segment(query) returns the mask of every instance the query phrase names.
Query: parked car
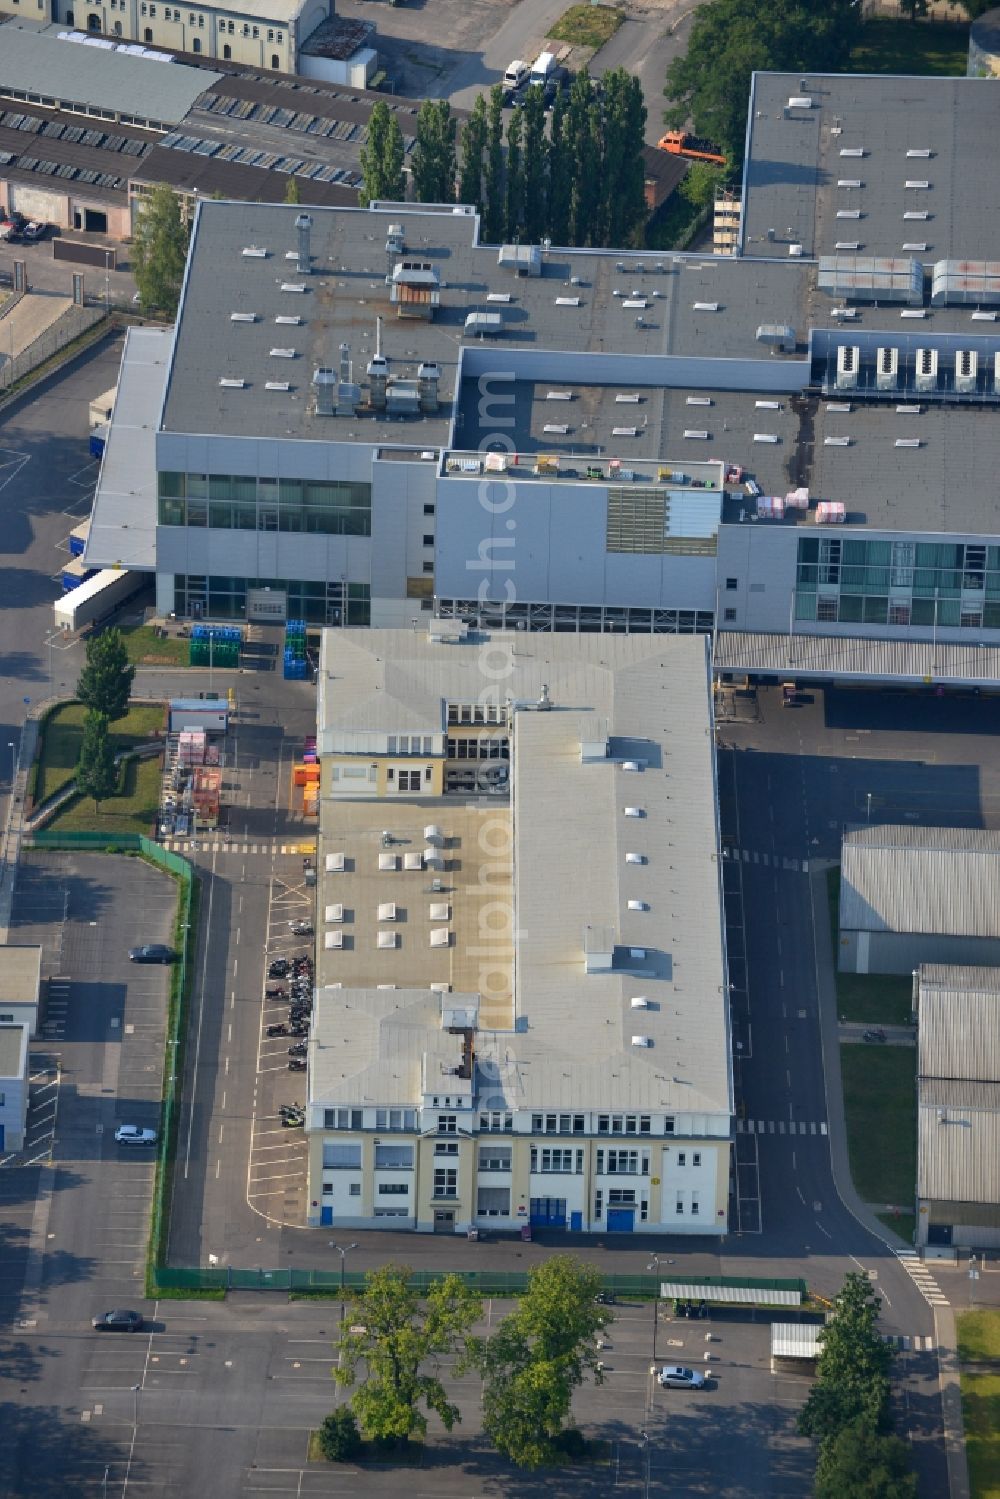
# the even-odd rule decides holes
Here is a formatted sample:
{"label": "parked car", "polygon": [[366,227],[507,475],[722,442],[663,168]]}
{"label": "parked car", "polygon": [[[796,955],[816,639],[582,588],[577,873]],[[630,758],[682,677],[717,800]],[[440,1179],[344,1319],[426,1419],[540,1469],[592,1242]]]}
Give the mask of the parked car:
{"label": "parked car", "polygon": [[703,1374],[699,1371],[681,1366],[663,1366],[658,1377],[660,1385],[664,1388],[695,1389],[704,1388],[706,1382]]}
{"label": "parked car", "polygon": [[49,227],[47,223],[39,221],[29,221],[24,227],[22,231],[22,236],[25,241],[30,242],[35,242],[40,241],[46,237]]}
{"label": "parked car", "polygon": [[92,1318],[92,1328],[97,1331],[116,1332],[132,1332],[141,1331],[144,1326],[144,1319],[139,1312],[127,1309],[114,1309]]}
{"label": "parked car", "polygon": [[129,950],[129,960],[136,963],[171,963],[175,961],[176,955],[173,949],[164,944],[145,944]]}
{"label": "parked car", "polygon": [[152,1129],[131,1125],[120,1125],[115,1132],[115,1140],[117,1144],[135,1146],[154,1146],[157,1142],[157,1132]]}

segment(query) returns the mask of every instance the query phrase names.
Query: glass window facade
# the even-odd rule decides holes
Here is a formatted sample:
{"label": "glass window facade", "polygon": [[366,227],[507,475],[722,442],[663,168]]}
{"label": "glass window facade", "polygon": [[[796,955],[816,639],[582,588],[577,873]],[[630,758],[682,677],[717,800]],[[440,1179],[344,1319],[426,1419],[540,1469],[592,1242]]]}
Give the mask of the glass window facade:
{"label": "glass window facade", "polygon": [[1000,547],[976,543],[918,541],[901,539],[854,539],[825,536],[799,539],[795,612],[797,620],[848,624],[917,627],[1000,628]]}
{"label": "glass window facade", "polygon": [[322,481],[230,475],[209,475],[163,471],[158,474],[158,520],[161,525],[309,534],[370,536],[371,532],[371,484],[352,481]]}
{"label": "glass window facade", "polygon": [[245,578],[177,574],[174,579],[175,591],[174,611],[179,618],[246,619],[246,595],[248,589],[265,589],[287,593],[287,617],[294,619],[304,619],[312,624],[363,626],[370,624],[370,588],[368,584],[343,584],[340,580],[313,582],[294,580]]}

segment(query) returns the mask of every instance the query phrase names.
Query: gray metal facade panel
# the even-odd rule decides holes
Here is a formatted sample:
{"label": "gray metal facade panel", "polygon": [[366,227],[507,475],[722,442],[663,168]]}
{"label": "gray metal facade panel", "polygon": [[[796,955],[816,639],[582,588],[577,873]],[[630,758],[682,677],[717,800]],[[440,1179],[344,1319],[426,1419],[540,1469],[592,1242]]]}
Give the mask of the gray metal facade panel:
{"label": "gray metal facade panel", "polygon": [[1000,940],[995,939],[927,934],[900,934],[884,932],[874,932],[869,935],[869,949],[868,972],[908,975],[923,961],[942,962],[1000,963]]}

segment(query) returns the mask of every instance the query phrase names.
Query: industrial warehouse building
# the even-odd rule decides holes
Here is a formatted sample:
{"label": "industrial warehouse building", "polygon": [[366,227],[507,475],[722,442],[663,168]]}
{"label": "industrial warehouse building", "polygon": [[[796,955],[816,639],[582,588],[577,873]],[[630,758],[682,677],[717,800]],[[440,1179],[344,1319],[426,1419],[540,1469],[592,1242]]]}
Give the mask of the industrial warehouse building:
{"label": "industrial warehouse building", "polygon": [[843,838],[840,887],[838,968],[843,972],[911,974],[920,964],[1000,965],[1000,833],[987,830],[885,825],[850,829]]}
{"label": "industrial warehouse building", "polygon": [[722,1234],[727,1231],[732,1113],[732,1061],[720,878],[708,642],[703,638],[550,636],[528,653],[522,635],[485,634],[434,621],[429,630],[325,632],[319,682],[318,735],[321,775],[316,1003],[308,1047],[309,1224],[445,1232],[546,1227],[588,1232]]}
{"label": "industrial warehouse building", "polygon": [[1000,968],[923,966],[917,971],[915,988],[918,1023],[918,1074],[917,1243],[976,1249],[1000,1247]]}
{"label": "industrial warehouse building", "polygon": [[[88,562],[155,572],[160,612],[241,619],[262,586],[310,622],[398,627],[430,611],[497,629],[716,634],[720,667],[780,674],[809,659],[821,674],[1000,684],[1000,538],[990,500],[1000,447],[1000,264],[990,260],[986,185],[996,173],[989,81],[928,78],[918,107],[901,79],[757,76],[739,255],[703,256],[484,245],[471,210],[393,204],[299,215],[284,206],[201,203],[172,350],[158,391],[144,378],[145,424],[154,435],[157,496],[138,470],[130,514],[99,484]],[[817,171],[815,187],[790,186],[833,150],[843,177]],[[985,178],[972,187],[966,163],[983,159]]]}

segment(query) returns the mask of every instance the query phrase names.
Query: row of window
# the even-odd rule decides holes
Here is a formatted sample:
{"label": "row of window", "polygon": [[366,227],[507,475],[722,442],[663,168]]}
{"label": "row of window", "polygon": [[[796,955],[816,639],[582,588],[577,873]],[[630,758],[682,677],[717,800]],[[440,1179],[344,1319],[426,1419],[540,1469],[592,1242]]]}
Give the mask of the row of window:
{"label": "row of window", "polygon": [[506,737],[497,737],[485,735],[471,738],[447,738],[447,757],[452,760],[501,759],[510,759],[509,742]]}
{"label": "row of window", "polygon": [[715,618],[712,612],[677,609],[646,609],[617,606],[601,606],[495,600],[462,599],[442,596],[437,601],[441,616],[463,619],[481,628],[510,629],[544,632],[594,633],[613,632],[668,634],[711,633]]}
{"label": "row of window", "polygon": [[295,484],[296,493],[286,497],[273,493],[237,500],[210,500],[203,497],[181,497],[159,496],[158,521],[162,526],[298,534],[371,536],[370,486],[341,484]]}
{"label": "row of window", "polygon": [[505,724],[507,718],[505,706],[498,704],[467,704],[449,703],[447,713],[447,721],[449,725],[496,725]]}
{"label": "row of window", "polygon": [[[797,592],[795,599],[795,619],[805,622],[842,623],[972,629],[1000,629],[1000,601],[977,604],[956,598],[926,598],[898,599],[884,596]],[[726,610],[726,617],[735,617],[735,611]]]}
{"label": "row of window", "polygon": [[[597,1118],[597,1133],[617,1135],[652,1135],[652,1115],[600,1114]],[[582,1114],[532,1114],[532,1134],[587,1134],[587,1115]],[[362,1130],[365,1111],[359,1108],[340,1107],[324,1110],[324,1129]],[[377,1109],[375,1113],[377,1130],[398,1129],[417,1130],[417,1114],[415,1109]],[[488,1111],[479,1114],[479,1131],[484,1132],[511,1132],[513,1128],[513,1113],[503,1111]],[[458,1115],[442,1113],[438,1115],[437,1130],[439,1134],[455,1134],[458,1130]],[[664,1120],[663,1134],[675,1134],[675,1119],[668,1115]],[[637,1153],[608,1151],[608,1160]],[[692,1164],[701,1165],[700,1153],[695,1153]],[[678,1164],[686,1164],[684,1154],[679,1153]],[[598,1161],[604,1157],[604,1151],[598,1151]],[[439,1104],[436,1096],[432,1103]]]}
{"label": "row of window", "polygon": [[366,584],[344,584],[338,580],[312,582],[295,580],[242,578],[176,574],[175,578],[174,611],[179,618],[245,619],[247,612],[247,589],[267,589],[286,598],[288,618],[304,619],[310,623],[333,626],[348,625],[367,626],[370,622],[370,586]]}

